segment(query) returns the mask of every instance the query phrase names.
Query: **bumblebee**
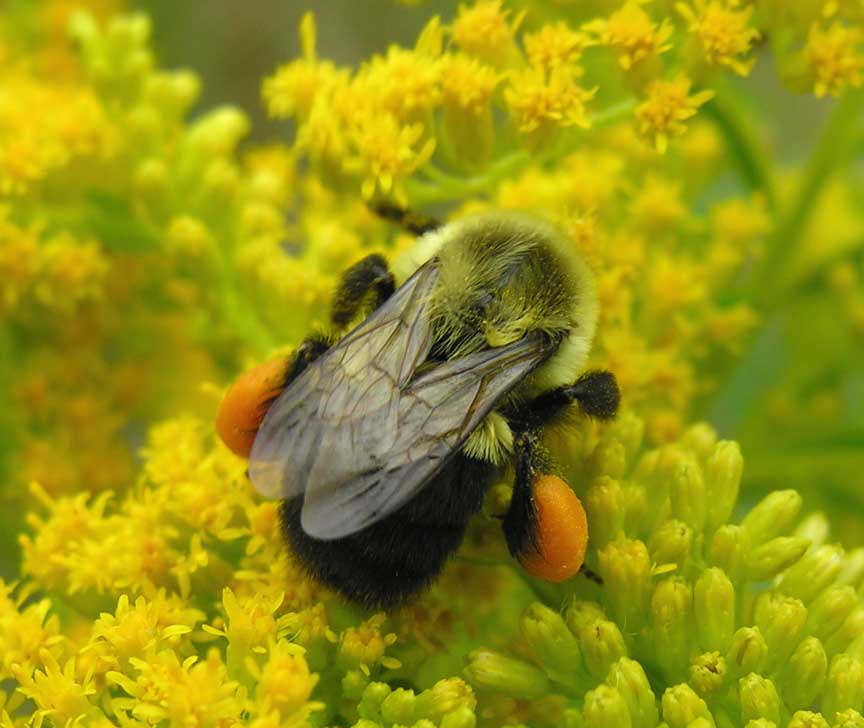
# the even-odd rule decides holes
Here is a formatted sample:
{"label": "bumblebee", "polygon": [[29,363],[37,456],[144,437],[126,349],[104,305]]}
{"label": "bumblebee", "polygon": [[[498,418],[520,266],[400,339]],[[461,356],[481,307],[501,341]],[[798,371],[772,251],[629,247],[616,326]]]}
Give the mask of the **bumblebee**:
{"label": "bumblebee", "polygon": [[293,354],[252,442],[248,475],[263,496],[282,499],[281,524],[285,539],[310,576],[352,601],[371,608],[390,608],[403,604],[430,584],[462,542],[470,519],[479,511],[488,487],[512,465],[515,479],[511,502],[502,523],[508,549],[518,558],[538,549],[538,514],[532,488],[541,465],[538,441],[543,429],[576,407],[585,415],[602,419],[614,417],[620,400],[615,376],[605,370],[582,373],[596,325],[597,305],[593,281],[587,266],[560,231],[539,219],[511,212],[480,213],[443,226],[390,205],[377,210],[419,235],[415,249],[391,271],[383,257],[371,254],[343,273],[331,307],[334,335],[311,334]]}

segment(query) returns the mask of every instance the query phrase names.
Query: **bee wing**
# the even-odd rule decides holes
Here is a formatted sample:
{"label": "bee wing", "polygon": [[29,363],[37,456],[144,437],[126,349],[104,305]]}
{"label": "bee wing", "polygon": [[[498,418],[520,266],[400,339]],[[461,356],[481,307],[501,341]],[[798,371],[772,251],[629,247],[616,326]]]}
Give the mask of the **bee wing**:
{"label": "bee wing", "polygon": [[358,531],[387,516],[414,496],[460,448],[501,396],[533,369],[546,355],[539,337],[528,337],[513,344],[444,363],[415,377],[419,365],[426,361],[431,344],[428,299],[438,275],[434,261],[423,266],[370,317],[306,369],[272,404],[255,439],[250,458],[249,476],[258,491],[269,497],[292,497],[305,493],[301,521],[305,533],[323,540],[336,539]]}

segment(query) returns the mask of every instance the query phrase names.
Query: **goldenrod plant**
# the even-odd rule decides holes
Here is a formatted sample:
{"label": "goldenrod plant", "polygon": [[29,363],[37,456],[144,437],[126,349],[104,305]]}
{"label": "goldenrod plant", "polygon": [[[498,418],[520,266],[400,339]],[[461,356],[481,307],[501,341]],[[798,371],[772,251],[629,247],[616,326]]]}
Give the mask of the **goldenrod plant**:
{"label": "goldenrod plant", "polygon": [[[151,47],[149,19],[114,0],[13,0],[0,7],[0,710],[0,726],[250,726],[673,728],[864,728],[864,171],[864,5],[855,0],[477,0],[430,17],[412,47],[390,45],[353,67],[320,56],[312,13],[300,22],[301,54],[262,79],[263,104],[285,126],[282,139],[252,144],[248,116],[229,106],[190,112],[207,78],[161,67]],[[614,372],[622,389],[622,412],[610,424],[586,420],[546,436],[558,470],[586,506],[590,535],[586,562],[599,581],[580,575],[556,585],[531,577],[508,554],[496,518],[511,486],[495,484],[460,551],[428,593],[401,609],[373,614],[346,603],[306,577],[279,536],[278,504],[259,498],[246,479],[246,464],[214,437],[214,414],[223,391],[244,368],[290,352],[310,330],[325,326],[329,296],[342,269],[373,251],[396,260],[415,240],[372,215],[367,203],[383,198],[449,219],[494,208],[525,210],[560,225],[594,273],[601,314],[589,365]],[[789,98],[816,126],[809,147],[782,133]]]}

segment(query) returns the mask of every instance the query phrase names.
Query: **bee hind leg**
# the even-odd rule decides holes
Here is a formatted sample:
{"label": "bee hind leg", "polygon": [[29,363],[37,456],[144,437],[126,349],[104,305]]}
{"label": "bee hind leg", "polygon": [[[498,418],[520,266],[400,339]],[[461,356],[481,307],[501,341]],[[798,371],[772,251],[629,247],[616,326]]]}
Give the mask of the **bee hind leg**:
{"label": "bee hind leg", "polygon": [[534,432],[522,432],[514,440],[515,464],[515,480],[510,505],[502,524],[506,542],[511,555],[516,558],[531,552],[539,552],[539,524],[537,510],[533,495],[533,482],[538,469],[537,436]]}
{"label": "bee hind leg", "polygon": [[345,270],[334,294],[331,306],[331,321],[338,328],[345,327],[362,312],[374,310],[386,301],[395,290],[395,280],[384,257],[379,254],[370,254]]}

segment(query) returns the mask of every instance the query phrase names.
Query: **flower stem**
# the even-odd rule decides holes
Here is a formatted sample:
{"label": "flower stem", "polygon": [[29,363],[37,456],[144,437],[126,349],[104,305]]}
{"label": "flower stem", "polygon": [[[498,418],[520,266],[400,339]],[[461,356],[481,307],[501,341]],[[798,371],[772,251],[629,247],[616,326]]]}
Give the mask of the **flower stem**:
{"label": "flower stem", "polygon": [[727,86],[719,86],[714,97],[704,106],[704,111],[713,121],[720,131],[746,185],[752,190],[763,194],[769,210],[776,209],[776,194],[771,169],[771,163],[768,152],[751,125],[747,123],[747,114],[743,106]]}
{"label": "flower stem", "polygon": [[792,258],[829,178],[838,166],[849,160],[849,150],[860,132],[862,103],[864,105],[864,89],[854,89],[841,98],[828,121],[819,141],[805,168],[803,175],[788,205],[779,217],[775,232],[768,241],[764,254],[753,279],[753,289],[756,300],[764,306],[775,303],[780,293],[778,283],[786,266],[785,262]]}

